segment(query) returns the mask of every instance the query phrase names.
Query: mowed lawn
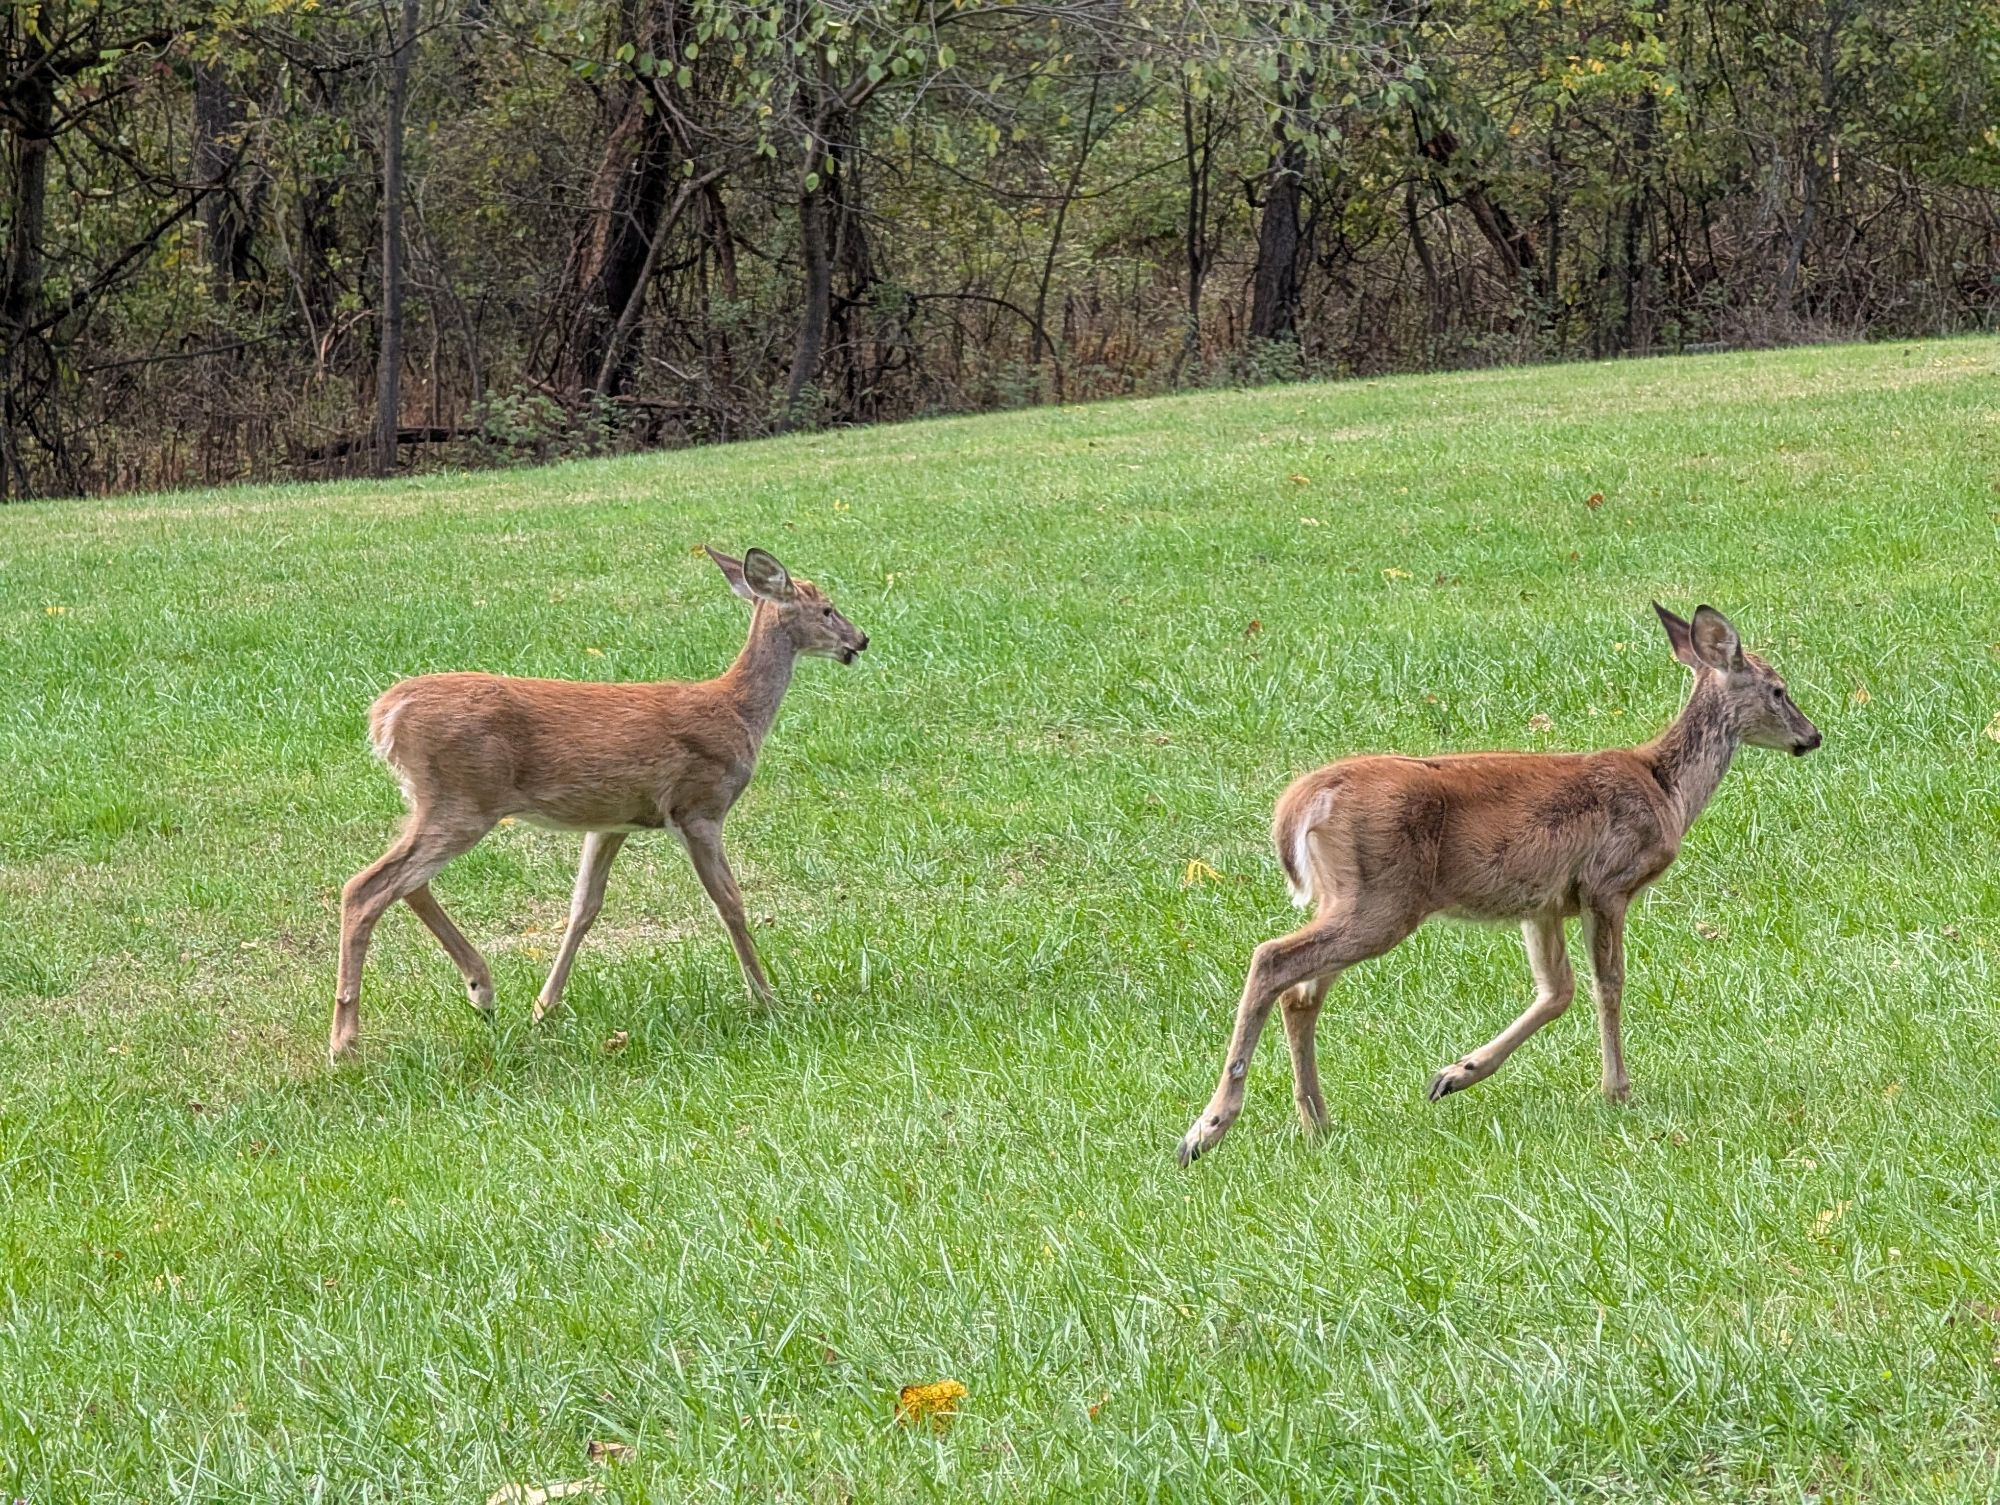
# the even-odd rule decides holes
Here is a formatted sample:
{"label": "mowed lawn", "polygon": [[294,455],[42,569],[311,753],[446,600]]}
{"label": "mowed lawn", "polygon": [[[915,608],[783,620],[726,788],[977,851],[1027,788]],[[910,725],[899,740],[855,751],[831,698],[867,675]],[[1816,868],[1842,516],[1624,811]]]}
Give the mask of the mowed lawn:
{"label": "mowed lawn", "polygon": [[[896,427],[527,472],[14,507],[0,517],[0,1492],[34,1500],[479,1501],[501,1485],[602,1478],[612,1499],[1992,1500],[2000,1478],[2000,342],[1967,340],[1284,388]],[[1531,996],[1517,933],[1439,923],[1337,984],[1319,1028],[1331,1133],[1300,1134],[1279,1030],[1267,1031],[1242,1120],[1218,1153],[1183,1172],[1173,1146],[1212,1089],[1249,949],[1296,923],[1265,835],[1271,803],[1293,773],[1362,749],[1592,748],[1650,737],[1686,694],[1648,602],[1727,610],[1826,735],[1809,759],[1746,749],[1672,870],[1632,911],[1626,1015],[1631,1104],[1602,1102],[1588,997],[1477,1090],[1427,1105],[1428,1074],[1497,1031]],[[453,667],[606,680],[709,676],[737,652],[749,613],[692,545],[764,546],[828,590],[874,641],[857,666],[805,662],[726,836],[782,1005],[748,1004],[724,933],[670,839],[628,844],[556,1024],[527,1020],[565,914],[578,839],[514,825],[444,871],[435,891],[496,965],[500,1011],[487,1025],[414,915],[392,911],[369,958],[359,1060],[325,1064],[339,886],[392,838],[401,802],[364,745],[364,708],[399,675]],[[897,1423],[897,1388],[949,1377],[969,1392],[945,1433]],[[631,1445],[622,1467],[588,1462],[592,1440]]]}

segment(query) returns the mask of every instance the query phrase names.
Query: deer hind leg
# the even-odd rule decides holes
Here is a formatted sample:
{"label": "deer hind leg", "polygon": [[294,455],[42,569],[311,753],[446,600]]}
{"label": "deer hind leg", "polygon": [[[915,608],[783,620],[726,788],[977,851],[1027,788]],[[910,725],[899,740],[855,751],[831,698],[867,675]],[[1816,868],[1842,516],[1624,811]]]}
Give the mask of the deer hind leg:
{"label": "deer hind leg", "polygon": [[417,887],[402,897],[434,935],[461,973],[466,983],[471,1004],[482,1013],[490,1015],[494,1007],[495,993],[489,966],[481,954],[455,926],[426,884]]}
{"label": "deer hind leg", "polygon": [[353,1047],[358,1037],[362,969],[372,932],[384,912],[399,899],[425,886],[448,861],[475,845],[493,825],[489,818],[470,813],[414,812],[405,831],[381,858],[354,876],[343,889],[338,977],[329,1042],[329,1057],[337,1059]]}
{"label": "deer hind leg", "polygon": [[539,1023],[557,1010],[576,954],[602,906],[602,902],[612,861],[626,839],[624,832],[593,831],[585,835],[578,874],[573,890],[571,911],[557,955],[532,1012],[534,1021]]}
{"label": "deer hind leg", "polygon": [[1303,1126],[1308,1134],[1315,1134],[1327,1127],[1328,1115],[1321,1091],[1316,1064],[1315,1042],[1316,1026],[1331,979],[1322,978],[1291,988],[1279,1002],[1293,1069],[1295,1103]]}
{"label": "deer hind leg", "polygon": [[1432,1102],[1472,1086],[1492,1075],[1527,1038],[1568,1009],[1574,995],[1575,979],[1569,960],[1561,915],[1541,915],[1523,921],[1524,942],[1536,983],[1536,997],[1531,1005],[1491,1041],[1432,1076],[1427,1095]]}
{"label": "deer hind leg", "polygon": [[1221,1077],[1208,1105],[1180,1141],[1176,1154],[1183,1167],[1218,1146],[1242,1111],[1248,1066],[1273,1004],[1286,993],[1307,984],[1328,986],[1345,968],[1391,949],[1415,928],[1416,920],[1401,911],[1367,907],[1365,903],[1323,914],[1290,935],[1257,946],[1239,1006]]}

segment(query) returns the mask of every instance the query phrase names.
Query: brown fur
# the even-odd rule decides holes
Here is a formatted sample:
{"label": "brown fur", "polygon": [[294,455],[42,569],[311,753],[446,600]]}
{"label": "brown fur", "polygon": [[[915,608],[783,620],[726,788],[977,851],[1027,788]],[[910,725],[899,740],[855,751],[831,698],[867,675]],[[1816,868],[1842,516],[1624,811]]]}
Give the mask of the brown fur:
{"label": "brown fur", "polygon": [[1481,753],[1424,758],[1361,756],[1338,762],[1297,779],[1276,803],[1272,837],[1296,900],[1318,906],[1312,923],[1256,949],[1220,1084],[1180,1145],[1184,1165],[1218,1144],[1241,1110],[1247,1065],[1271,1005],[1283,999],[1299,1111],[1309,1130],[1325,1120],[1311,1037],[1325,991],[1341,970],[1396,946],[1432,915],[1521,923],[1538,986],[1536,1002],[1497,1038],[1436,1075],[1429,1091],[1433,1101],[1485,1079],[1530,1035],[1567,1008],[1575,989],[1562,932],[1564,918],[1581,916],[1593,959],[1607,1095],[1620,1100],[1628,1093],[1620,1028],[1624,915],[1634,896],[1667,869],[1741,743],[1809,752],[1820,740],[1768,664],[1742,651],[1735,630],[1705,605],[1690,624],[1657,607],[1675,654],[1695,672],[1694,689],[1681,715],[1662,735],[1644,746],[1581,754]]}
{"label": "brown fur", "polygon": [[401,836],[382,857],[354,877],[343,890],[339,977],[329,1045],[336,1058],[358,1039],[360,980],[368,941],[381,914],[401,898],[418,914],[461,970],[474,1005],[488,1011],[494,1003],[490,969],[427,890],[430,877],[508,816],[587,834],[568,927],[534,1013],[538,1020],[556,1008],[577,949],[599,910],[611,860],[632,831],[670,828],[681,838],[732,939],[748,987],[761,998],[770,995],[721,846],[721,823],[747,784],[799,656],[818,654],[852,662],[868,641],[810,581],[793,581],[773,557],[755,549],[740,561],[709,551],[733,589],[755,606],[748,638],[735,663],[720,678],[698,683],[609,684],[523,679],[476,673],[432,674],[395,684],[372,705],[369,721],[372,746],[400,779],[410,814]]}

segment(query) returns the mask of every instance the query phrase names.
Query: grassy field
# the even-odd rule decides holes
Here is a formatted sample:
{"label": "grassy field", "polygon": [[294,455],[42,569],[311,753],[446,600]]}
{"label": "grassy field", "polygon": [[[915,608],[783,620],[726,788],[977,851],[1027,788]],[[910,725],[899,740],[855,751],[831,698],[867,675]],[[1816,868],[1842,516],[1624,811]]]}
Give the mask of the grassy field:
{"label": "grassy field", "polygon": [[[1951,342],[1301,387],[927,424],[532,472],[11,508],[0,524],[0,1494],[66,1500],[479,1501],[504,1483],[599,1478],[626,1500],[983,1498],[1964,1500],[2000,1494],[2000,567],[2000,342]],[[1649,737],[1686,692],[1648,603],[1720,605],[1787,676],[1827,743],[1808,760],[1747,750],[1671,871],[1632,912],[1626,1015],[1632,1103],[1604,1104],[1587,1001],[1476,1090],[1427,1106],[1427,1076],[1515,1015],[1531,991],[1516,933],[1437,924],[1337,985],[1319,1029],[1331,1135],[1303,1139],[1273,1026],[1230,1141],[1185,1173],[1172,1148],[1211,1090],[1249,948],[1295,923],[1265,837],[1270,802],[1294,772],[1360,749],[1589,748]],[[339,885],[393,834],[400,800],[362,744],[366,704],[399,675],[451,667],[580,678],[705,677],[737,651],[748,614],[691,544],[763,545],[824,586],[875,642],[858,666],[805,663],[727,836],[783,1005],[747,1005],[724,934],[671,841],[628,844],[556,1025],[527,1016],[565,914],[577,839],[514,826],[446,870],[436,890],[497,969],[499,1022],[482,1023],[431,937],[400,907],[376,935],[356,1064],[324,1064]],[[893,1420],[898,1386],[952,1377],[970,1393],[942,1436]],[[632,1446],[622,1467],[587,1463],[593,1439]]]}

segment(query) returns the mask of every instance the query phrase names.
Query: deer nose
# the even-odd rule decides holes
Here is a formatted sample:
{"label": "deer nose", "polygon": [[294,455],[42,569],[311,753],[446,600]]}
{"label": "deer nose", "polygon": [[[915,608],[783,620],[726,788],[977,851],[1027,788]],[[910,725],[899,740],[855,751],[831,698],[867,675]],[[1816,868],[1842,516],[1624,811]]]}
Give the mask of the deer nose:
{"label": "deer nose", "polygon": [[867,634],[863,633],[860,639],[859,650],[865,650],[869,645],[869,639]]}
{"label": "deer nose", "polygon": [[1801,756],[1816,749],[1821,745],[1822,739],[1818,732],[1814,731],[1808,740],[1795,746],[1793,750],[1795,756]]}

